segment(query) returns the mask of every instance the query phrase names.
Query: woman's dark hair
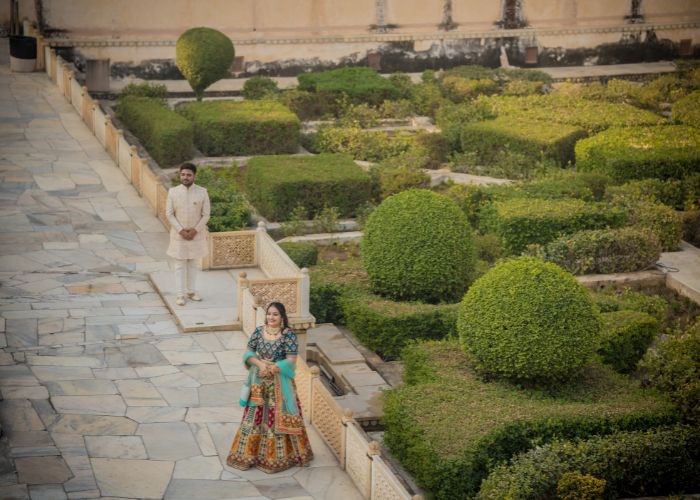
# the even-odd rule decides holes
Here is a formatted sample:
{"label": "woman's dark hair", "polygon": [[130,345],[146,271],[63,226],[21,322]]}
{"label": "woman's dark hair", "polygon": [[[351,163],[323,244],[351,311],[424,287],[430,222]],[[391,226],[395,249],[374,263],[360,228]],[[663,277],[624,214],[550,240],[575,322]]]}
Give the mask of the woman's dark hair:
{"label": "woman's dark hair", "polygon": [[[285,306],[279,302],[271,302],[266,308],[265,312],[267,313],[271,307],[275,307],[280,314],[282,320],[282,330],[289,328],[289,321],[287,315]],[[267,322],[267,318],[265,321]]]}
{"label": "woman's dark hair", "polygon": [[179,168],[180,171],[184,169],[187,169],[192,171],[195,175],[197,171],[197,168],[195,164],[188,162],[185,163],[183,163]]}

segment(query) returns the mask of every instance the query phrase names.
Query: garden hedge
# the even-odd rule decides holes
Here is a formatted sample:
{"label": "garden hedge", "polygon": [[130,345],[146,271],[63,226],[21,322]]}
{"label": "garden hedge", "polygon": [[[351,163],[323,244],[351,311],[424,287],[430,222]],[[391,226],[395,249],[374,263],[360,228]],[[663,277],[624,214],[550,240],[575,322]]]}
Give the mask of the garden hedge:
{"label": "garden hedge", "polygon": [[168,167],[176,165],[191,158],[194,149],[193,140],[193,125],[173,111],[169,109],[165,103],[159,99],[154,98],[131,96],[126,96],[120,99],[116,110],[118,119],[123,123],[125,127],[139,139],[154,160],[162,167]]}
{"label": "garden hedge", "polygon": [[[237,166],[215,169],[207,167],[198,168],[196,180],[197,184],[207,189],[211,204],[211,215],[207,225],[210,232],[234,231],[243,229],[251,225],[252,219],[252,213],[246,198],[239,189],[236,177],[238,170]],[[179,184],[179,179],[175,178],[173,185]]]}
{"label": "garden hedge", "polygon": [[299,147],[300,119],[279,102],[268,100],[244,101],[218,100],[204,102],[188,103],[179,108],[179,112],[194,124],[195,145],[207,156],[217,156],[295,153]]}
{"label": "garden hedge", "polygon": [[590,291],[592,299],[602,313],[621,311],[634,311],[646,313],[653,317],[659,321],[663,321],[666,317],[669,304],[663,297],[656,295],[649,295],[628,289],[620,290],[607,290],[600,292]]}
{"label": "garden hedge", "polygon": [[559,441],[536,448],[515,458],[512,464],[498,466],[483,483],[477,498],[481,500],[537,500],[547,498],[561,498],[556,495],[558,486],[565,474],[571,472],[588,475],[604,481],[603,495],[594,498],[631,498],[667,495],[672,497],[682,492],[689,493],[697,491],[700,486],[700,428],[681,425],[646,431],[622,432],[602,437],[593,437],[584,441]]}
{"label": "garden hedge", "polygon": [[409,150],[415,140],[415,135],[402,133],[392,135],[385,131],[365,131],[358,127],[334,127],[324,126],[319,128],[313,140],[312,148],[315,152],[324,153],[347,153],[357,160],[376,162],[399,155]]}
{"label": "garden hedge", "polygon": [[338,324],[345,324],[342,302],[345,296],[355,294],[370,294],[369,279],[359,256],[344,259],[322,260],[316,265],[310,268],[310,279],[311,283],[310,296],[310,311],[316,318],[317,323],[331,322]]}
{"label": "garden hedge", "polygon": [[700,90],[696,90],[673,104],[672,111],[672,116],[675,121],[694,127],[700,128]]}
{"label": "garden hedge", "polygon": [[432,342],[407,346],[401,355],[405,365],[403,386],[385,393],[384,414],[383,420],[386,430],[384,441],[392,453],[423,488],[435,499],[471,498],[476,494],[482,481],[497,464],[506,462],[516,454],[557,439],[586,438],[593,435],[605,435],[622,430],[644,430],[677,421],[677,415],[671,405],[656,393],[639,388],[639,384],[603,365],[593,364],[570,384],[547,392],[534,391],[502,382],[487,382],[474,374],[467,356],[454,341]]}
{"label": "garden hedge", "polygon": [[299,90],[329,94],[339,98],[343,95],[347,96],[352,103],[365,103],[375,106],[381,105],[384,100],[398,99],[401,91],[389,80],[383,77],[373,69],[362,67],[347,67],[323,72],[309,73],[304,73],[297,76]]}
{"label": "garden hedge", "polygon": [[658,336],[660,332],[659,321],[648,313],[633,311],[615,311],[601,314],[602,327],[601,332],[601,341],[598,351],[604,363],[611,365],[617,371],[621,373],[630,373],[636,370],[637,364],[652,343]]}
{"label": "garden hedge", "polygon": [[511,122],[524,121],[531,121],[580,127],[591,134],[613,127],[646,126],[664,125],[668,123],[666,119],[652,112],[640,109],[625,103],[616,103],[604,102],[552,93],[545,95],[534,95],[523,97],[498,96],[487,98],[480,98],[481,102],[487,104],[496,115],[509,118]]}
{"label": "garden hedge", "polygon": [[700,173],[700,135],[695,128],[682,125],[670,125],[659,127],[634,127],[610,129],[578,142],[575,149],[577,170],[603,173],[620,182],[651,177],[664,179],[671,178],[681,178],[696,173]]}
{"label": "garden hedge", "polygon": [[312,156],[308,155],[302,156],[286,155],[254,157],[249,161],[245,178],[246,191],[254,205],[263,216],[276,221],[286,220],[295,208],[302,203],[306,211],[307,218],[311,219],[326,207],[337,207],[342,216],[351,216],[356,209],[371,199],[372,193],[372,182],[369,175],[353,162],[349,156],[340,154],[321,154]]}
{"label": "garden hedge", "polygon": [[578,140],[587,136],[586,132],[581,128],[573,126],[548,122],[528,121],[499,116],[492,120],[467,123],[462,127],[460,138],[461,150],[467,152],[476,152],[479,160],[488,163],[494,159],[499,151],[505,150],[538,157],[542,156],[554,160],[563,166],[574,160],[574,146]]}
{"label": "garden hedge", "polygon": [[556,264],[575,275],[621,273],[645,270],[653,266],[659,259],[661,252],[661,246],[656,236],[648,231],[631,227],[600,230],[586,230],[563,236],[538,249],[534,253],[549,262]]}
{"label": "garden hedge", "polygon": [[291,259],[299,268],[308,268],[314,265],[316,265],[318,257],[318,249],[312,242],[305,242],[280,242],[279,245]]}
{"label": "garden hedge", "polygon": [[176,45],[176,66],[187,80],[195,93],[198,101],[202,100],[205,89],[220,79],[226,76],[234,59],[235,51],[231,40],[221,32],[207,27],[197,27],[185,31],[178,39]]}
{"label": "garden hedge", "polygon": [[274,98],[274,96],[280,92],[276,81],[269,77],[260,75],[256,75],[247,79],[243,86],[242,94],[245,99],[256,100]]}
{"label": "garden hedge", "polygon": [[501,237],[506,251],[511,254],[518,254],[531,244],[545,244],[561,236],[588,229],[598,229],[622,226],[626,221],[627,216],[625,210],[600,203],[589,203],[576,199],[547,200],[535,198],[517,198],[495,202],[480,212],[481,222],[480,227],[485,232],[492,232]]}
{"label": "garden hedge", "polygon": [[361,252],[364,265],[375,293],[398,300],[418,300],[433,303],[454,301],[460,299],[473,278],[476,256],[473,232],[466,218],[457,205],[448,198],[427,190],[411,189],[387,198],[370,215],[365,228],[361,245]]}
{"label": "garden hedge", "polygon": [[587,291],[574,277],[557,266],[531,257],[522,257],[498,263],[472,285],[462,301],[457,327],[463,347],[473,361],[476,368],[482,373],[512,380],[549,383],[569,379],[590,361],[598,342],[600,327],[598,314]]}
{"label": "garden hedge", "polygon": [[685,195],[683,182],[679,179],[665,179],[647,178],[649,179],[633,180],[621,185],[613,186],[609,186],[606,191],[606,196],[610,201],[621,200],[631,200],[635,201],[642,200],[647,200],[653,203],[661,203],[672,207],[679,210],[683,209],[685,205]]}
{"label": "garden hedge", "polygon": [[662,251],[666,252],[677,250],[680,243],[683,232],[683,226],[682,213],[677,211],[666,205],[651,203],[642,200],[637,202],[628,200],[624,202],[624,208],[628,214],[628,222],[631,226],[645,230],[651,233],[657,238],[661,245]]}

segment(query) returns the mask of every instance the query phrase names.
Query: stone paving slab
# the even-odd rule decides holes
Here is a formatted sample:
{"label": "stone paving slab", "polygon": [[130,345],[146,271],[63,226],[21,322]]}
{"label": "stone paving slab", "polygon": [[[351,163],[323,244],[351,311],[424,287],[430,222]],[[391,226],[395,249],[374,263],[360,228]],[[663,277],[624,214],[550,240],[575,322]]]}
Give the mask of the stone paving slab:
{"label": "stone paving slab", "polygon": [[680,251],[662,253],[660,261],[667,269],[666,280],[667,285],[681,294],[700,304],[700,250],[686,242],[682,242]]}

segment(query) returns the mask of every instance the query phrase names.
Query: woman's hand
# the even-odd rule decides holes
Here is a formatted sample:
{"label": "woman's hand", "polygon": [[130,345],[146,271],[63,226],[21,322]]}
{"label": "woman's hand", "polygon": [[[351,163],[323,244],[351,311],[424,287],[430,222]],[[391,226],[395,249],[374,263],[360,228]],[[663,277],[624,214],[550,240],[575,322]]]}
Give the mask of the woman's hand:
{"label": "woman's hand", "polygon": [[267,365],[263,364],[263,365],[259,367],[258,376],[263,378],[267,376],[269,372],[268,373],[268,369]]}

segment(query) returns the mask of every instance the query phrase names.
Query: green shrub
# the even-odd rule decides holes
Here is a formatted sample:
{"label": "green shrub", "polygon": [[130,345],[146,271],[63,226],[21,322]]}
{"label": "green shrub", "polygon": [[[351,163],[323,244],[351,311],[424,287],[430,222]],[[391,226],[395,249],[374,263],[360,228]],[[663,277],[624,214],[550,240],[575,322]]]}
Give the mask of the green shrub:
{"label": "green shrub", "polygon": [[435,499],[471,498],[475,495],[481,482],[497,464],[507,462],[512,456],[556,439],[586,438],[592,435],[606,435],[616,431],[646,429],[673,422],[677,418],[671,405],[655,393],[641,390],[637,383],[603,365],[593,364],[568,385],[545,392],[526,389],[501,382],[485,382],[474,375],[468,358],[455,342],[433,342],[407,346],[402,353],[405,369],[403,386],[385,393],[383,421],[387,430],[383,440],[392,453],[423,488]]}
{"label": "green shrub", "polygon": [[683,332],[673,332],[647,352],[640,364],[640,368],[646,373],[646,379],[649,384],[668,394],[670,398],[680,409],[685,420],[695,425],[700,424],[700,320]]}
{"label": "green shrub", "polygon": [[385,99],[397,99],[401,97],[401,92],[391,81],[379,75],[375,70],[364,67],[349,67],[315,73],[304,73],[297,76],[299,90],[314,92],[321,92],[332,95],[338,98],[342,95],[347,96],[352,103],[365,103],[378,107]]}
{"label": "green shrub", "polygon": [[482,163],[479,154],[474,152],[464,153],[454,152],[450,158],[453,171],[478,175],[517,180],[527,180],[553,174],[562,170],[556,162],[550,159],[532,156],[506,150],[498,150],[486,165]]}
{"label": "green shrub", "polygon": [[388,78],[391,83],[397,88],[400,99],[410,99],[412,91],[414,85],[409,75],[405,73],[399,72],[390,74]]}
{"label": "green shrub", "polygon": [[194,124],[195,144],[206,155],[215,156],[294,153],[298,150],[300,124],[299,119],[279,102],[262,100],[254,101],[240,101],[219,100],[186,104],[178,110]]}
{"label": "green shrub", "polygon": [[700,136],[694,128],[680,125],[670,125],[662,127],[632,127],[607,130],[576,144],[576,162],[578,170],[601,172],[618,181],[624,181],[654,177],[663,179],[672,178],[681,178],[687,175],[700,172]]}
{"label": "green shrub", "polygon": [[556,498],[563,500],[602,500],[605,487],[606,481],[590,475],[586,475],[575,472],[567,472],[562,475],[557,484],[556,491]]}
{"label": "green shrub", "polygon": [[414,139],[413,135],[403,134],[391,135],[384,131],[365,131],[356,127],[339,128],[335,127],[320,127],[314,141],[314,149],[319,152],[326,153],[345,153],[351,155],[354,159],[366,161],[380,161],[408,151]]}
{"label": "green shrub", "polygon": [[380,113],[383,119],[405,119],[411,117],[414,113],[414,106],[410,99],[400,99],[398,100],[385,100],[380,107]]}
{"label": "green shrub", "polygon": [[280,92],[276,81],[269,77],[259,75],[248,78],[244,83],[242,93],[245,99],[256,100],[272,98]]}
{"label": "green shrub", "polygon": [[463,300],[458,321],[458,329],[463,347],[481,372],[520,381],[548,382],[569,379],[589,362],[597,344],[600,327],[599,319],[588,293],[572,276],[558,267],[534,258],[525,257],[499,263],[472,285]]}
{"label": "green shrub", "polygon": [[500,116],[496,119],[465,124],[460,135],[461,149],[466,152],[475,151],[479,156],[479,160],[488,163],[492,161],[498,151],[506,150],[536,157],[544,156],[565,165],[574,159],[574,144],[580,139],[586,136],[586,132],[582,128],[561,124],[531,121],[522,121]]}
{"label": "green shrub", "polygon": [[144,82],[140,83],[131,83],[125,86],[119,93],[119,99],[128,96],[147,97],[159,99],[166,99],[168,95],[167,86],[162,84],[153,84],[149,82]]}
{"label": "green shrub", "polygon": [[437,84],[433,83],[421,83],[414,86],[411,98],[416,111],[420,115],[434,117],[437,109],[449,102],[448,100],[444,98]]}
{"label": "green shrub", "polygon": [[601,229],[620,226],[625,222],[626,216],[624,211],[601,203],[589,203],[576,199],[547,200],[532,198],[517,198],[493,203],[480,213],[481,220],[480,227],[487,232],[492,232],[501,237],[506,252],[510,254],[518,254],[531,244],[546,244],[561,236],[588,229]]}
{"label": "green shrub", "polygon": [[672,116],[675,121],[698,128],[700,125],[700,89],[675,102],[672,108]]}
{"label": "green shrub", "polygon": [[[238,167],[234,166],[230,168],[220,168],[216,169],[207,167],[198,168],[196,179],[197,184],[207,189],[211,205],[211,213],[208,225],[209,232],[235,231],[243,229],[251,225],[252,217],[249,205],[244,195],[239,191],[236,179]],[[179,184],[179,179],[174,179],[174,185]]]}
{"label": "green shrub", "polygon": [[316,93],[294,89],[290,89],[281,93],[279,98],[281,103],[297,115],[299,119],[303,121],[327,118],[333,116],[336,111],[336,106],[335,99],[330,94]]}
{"label": "green shrub", "polygon": [[620,200],[645,200],[655,203],[662,203],[681,210],[685,207],[685,198],[683,186],[683,182],[678,179],[668,179],[664,180],[652,178],[630,181],[624,184],[616,186],[610,186],[607,190],[606,195],[611,201]]}
{"label": "green shrub", "polygon": [[255,206],[262,215],[272,220],[285,220],[302,199],[306,210],[307,219],[313,218],[326,207],[337,207],[341,216],[351,216],[360,205],[370,200],[372,192],[371,178],[346,155],[321,154],[313,156],[296,156],[290,155],[255,157],[249,161],[245,184],[247,193]]}
{"label": "green shrub", "polygon": [[315,316],[317,323],[323,323],[330,322],[340,324],[345,322],[343,311],[343,298],[355,294],[367,295],[369,291],[369,282],[367,274],[362,265],[359,257],[352,257],[345,260],[322,261],[310,269],[310,311]]}
{"label": "green shrub", "polygon": [[466,79],[488,79],[495,80],[497,77],[498,70],[478,65],[465,65],[463,66],[457,66],[444,71],[440,75],[440,81],[450,77],[458,77]]}
{"label": "green shrub", "polygon": [[667,314],[668,304],[662,297],[655,295],[648,295],[627,289],[621,291],[615,290],[599,292],[591,292],[592,299],[599,308],[602,313],[621,311],[634,311],[648,314],[659,321],[663,321]]}
{"label": "green shrub", "polygon": [[308,268],[314,265],[316,265],[318,257],[318,249],[313,243],[307,242],[282,242],[278,244],[299,268]]}
{"label": "green shrub", "polygon": [[365,346],[386,359],[397,358],[402,348],[412,341],[420,339],[431,339],[438,340],[454,334],[458,304],[426,304],[414,302],[397,302],[369,294],[345,294],[341,300],[343,315],[346,325],[361,342]]}
{"label": "green shrub", "polygon": [[163,167],[173,166],[191,158],[193,151],[193,129],[192,124],[167,107],[161,100],[145,97],[128,96],[120,99],[117,108],[117,116],[127,129],[139,139],[154,160]]}
{"label": "green shrub", "polygon": [[599,200],[594,193],[589,180],[580,174],[561,170],[546,177],[524,183],[520,186],[520,190],[529,197],[547,199],[560,199],[573,198],[585,201],[590,201]]}
{"label": "green shrub", "polygon": [[493,80],[487,79],[470,80],[457,76],[450,75],[445,77],[441,80],[442,94],[454,103],[462,103],[473,99],[482,94],[488,95],[497,92],[498,86]]}
{"label": "green shrub", "polygon": [[422,72],[421,77],[421,82],[426,83],[436,83],[437,81],[436,72],[433,70],[427,69]]}
{"label": "green shrub", "polygon": [[636,108],[628,104],[604,102],[558,94],[548,94],[520,97],[506,96],[480,97],[481,101],[491,107],[493,112],[499,116],[510,118],[510,122],[525,121],[536,121],[551,124],[567,125],[581,128],[592,134],[613,127],[648,126],[668,124],[666,119],[654,113]]}
{"label": "green shrub", "polygon": [[640,229],[626,227],[617,229],[591,230],[586,230],[563,236],[549,243],[545,246],[537,248],[533,253],[546,261],[556,264],[575,275],[620,273],[644,270],[653,266],[659,258],[661,253],[661,246],[655,235]]}
{"label": "green shrub", "polygon": [[362,240],[362,257],[375,293],[399,300],[420,300],[428,302],[452,301],[461,297],[472,279],[475,261],[474,237],[466,217],[449,198],[426,190],[408,190],[384,200],[371,215],[367,223]]}
{"label": "green shrub", "polygon": [[495,201],[509,199],[520,196],[515,188],[509,185],[471,185],[453,184],[445,191],[445,195],[454,201],[467,217],[473,228],[477,228],[482,226],[481,218],[488,213],[491,203]]}
{"label": "green shrub", "polygon": [[575,472],[592,475],[605,481],[604,498],[624,498],[673,494],[684,491],[693,491],[697,489],[700,472],[700,433],[697,428],[677,426],[642,432],[623,432],[604,437],[594,437],[585,441],[575,442],[559,441],[532,450],[516,458],[511,465],[501,465],[485,480],[478,495],[478,499],[530,499],[555,498],[558,483],[566,472]]}
{"label": "green shrub", "polygon": [[598,348],[598,352],[604,362],[610,365],[617,371],[623,373],[632,373],[636,368],[637,364],[654,340],[660,333],[659,321],[650,315],[643,312],[631,311],[617,311],[602,314],[601,344]]}
{"label": "green shrub", "polygon": [[407,153],[420,159],[419,163],[415,165],[416,167],[429,168],[433,169],[441,167],[443,163],[447,161],[450,150],[450,145],[448,140],[442,133],[431,133],[423,131],[418,131],[415,135]]}
{"label": "green shrub", "polygon": [[381,200],[400,192],[415,188],[426,188],[430,187],[430,176],[418,168],[406,165],[401,165],[397,166],[380,166],[374,168],[373,173],[377,179]]}
{"label": "green shrub", "polygon": [[360,104],[349,104],[344,106],[337,121],[339,127],[369,128],[379,125],[380,113],[376,108],[371,107],[365,103]]}
{"label": "green shrub", "polygon": [[683,212],[681,216],[682,217],[683,233],[683,240],[697,247],[700,247],[700,210],[693,210],[691,211]]}
{"label": "green shrub", "polygon": [[228,74],[229,69],[234,59],[235,53],[231,40],[224,34],[214,29],[203,27],[188,29],[178,39],[176,45],[176,65],[188,82],[195,93],[198,101],[202,100],[205,89]]}
{"label": "green shrub", "polygon": [[477,234],[475,238],[475,243],[478,259],[492,264],[502,257],[503,251],[500,240],[496,235],[490,234]]}
{"label": "green shrub", "polygon": [[498,76],[501,80],[511,81],[520,80],[532,82],[540,82],[544,84],[550,84],[553,82],[553,78],[547,73],[540,70],[517,68],[500,68],[497,70]]}
{"label": "green shrub", "polygon": [[474,122],[495,118],[495,114],[493,114],[487,106],[479,103],[470,102],[456,105],[450,103],[442,106],[437,109],[435,115],[435,120],[442,133],[447,139],[452,149],[458,150],[461,146],[460,141],[461,130],[464,124]]}
{"label": "green shrub", "polygon": [[524,96],[543,93],[545,84],[543,82],[522,80],[512,80],[514,81],[507,82],[504,88],[503,94],[510,96]]}
{"label": "green shrub", "polygon": [[628,221],[631,226],[649,231],[658,239],[664,252],[677,250],[680,243],[683,229],[682,215],[672,208],[665,205],[651,203],[642,201],[636,202],[630,202],[625,203],[625,208],[628,212]]}
{"label": "green shrub", "polygon": [[332,233],[336,231],[341,214],[338,207],[325,205],[313,218],[312,227],[315,232],[320,233]]}

